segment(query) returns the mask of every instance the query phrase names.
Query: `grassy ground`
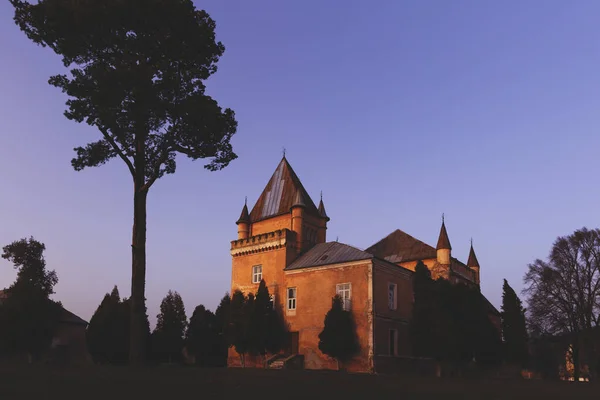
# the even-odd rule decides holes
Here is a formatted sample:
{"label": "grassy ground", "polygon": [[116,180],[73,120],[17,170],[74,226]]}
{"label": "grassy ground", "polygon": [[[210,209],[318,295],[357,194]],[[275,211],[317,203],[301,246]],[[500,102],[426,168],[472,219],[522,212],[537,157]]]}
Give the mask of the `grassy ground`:
{"label": "grassy ground", "polygon": [[379,400],[384,399],[442,399],[446,398],[487,400],[500,399],[600,399],[600,385],[557,382],[488,380],[484,381],[361,375],[315,371],[288,371],[243,369],[205,369],[170,367],[161,367],[138,369],[123,367],[93,367],[77,369],[52,369],[41,367],[22,367],[18,368],[0,368],[0,400],[55,399],[115,400],[192,399],[280,399],[284,400],[293,399],[314,400],[330,398]]}

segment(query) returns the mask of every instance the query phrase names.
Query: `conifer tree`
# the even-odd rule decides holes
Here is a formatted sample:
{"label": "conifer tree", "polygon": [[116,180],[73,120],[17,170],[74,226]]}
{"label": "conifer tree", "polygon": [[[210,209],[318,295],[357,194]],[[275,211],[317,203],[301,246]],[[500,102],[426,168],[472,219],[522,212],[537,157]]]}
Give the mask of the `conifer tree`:
{"label": "conifer tree", "polygon": [[227,366],[228,349],[232,343],[231,334],[232,329],[230,328],[231,316],[231,299],[228,292],[226,293],[220,302],[215,312],[215,324],[217,328],[218,340],[217,344],[218,352],[217,361],[215,366]]}
{"label": "conifer tree", "polygon": [[216,366],[218,356],[220,351],[219,347],[218,336],[219,330],[216,324],[216,319],[213,313],[202,305],[198,305],[194,310],[186,331],[186,348],[189,354],[194,356],[195,364],[203,367]]}
{"label": "conifer tree", "polygon": [[504,352],[505,360],[510,363],[522,366],[526,366],[528,359],[528,338],[525,315],[525,311],[521,301],[506,279],[504,279],[502,299],[502,324],[504,344]]}
{"label": "conifer tree", "polygon": [[230,334],[231,344],[235,349],[235,351],[239,354],[242,366],[245,366],[245,360],[244,355],[248,350],[248,345],[246,335],[246,319],[244,313],[246,309],[245,305],[246,301],[245,297],[240,290],[235,290],[232,296],[230,305],[231,309],[231,313],[230,326],[231,330]]}
{"label": "conifer tree", "polygon": [[438,313],[436,301],[435,284],[431,278],[431,274],[428,268],[419,260],[416,266],[412,281],[414,302],[411,319],[409,327],[413,355],[423,357],[433,357],[438,356],[435,346],[431,345],[438,342],[435,319]]}
{"label": "conifer tree", "polygon": [[345,363],[350,360],[359,350],[359,346],[353,318],[351,312],[343,310],[342,298],[338,295],[334,295],[332,302],[332,307],[325,317],[323,330],[319,335],[319,349],[322,353],[331,357],[337,361],[339,370],[339,362]]}
{"label": "conifer tree", "polygon": [[117,286],[115,286],[110,294],[106,293],[103,299],[90,320],[86,332],[86,339],[89,352],[94,362],[103,364],[115,361],[113,355],[116,347],[113,338],[115,328],[111,325],[120,302],[120,298]]}
{"label": "conifer tree", "polygon": [[187,319],[183,302],[180,295],[176,292],[170,290],[167,295],[162,301],[160,307],[160,314],[157,315],[157,324],[153,334],[157,353],[170,363],[181,359],[184,343],[185,331],[187,324]]}
{"label": "conifer tree", "polygon": [[263,356],[266,365],[266,354],[269,353],[273,354],[278,352],[282,348],[286,332],[283,321],[280,316],[271,299],[268,288],[264,280],[261,281],[255,298],[252,317],[252,326],[250,327],[251,337],[251,345],[254,352]]}

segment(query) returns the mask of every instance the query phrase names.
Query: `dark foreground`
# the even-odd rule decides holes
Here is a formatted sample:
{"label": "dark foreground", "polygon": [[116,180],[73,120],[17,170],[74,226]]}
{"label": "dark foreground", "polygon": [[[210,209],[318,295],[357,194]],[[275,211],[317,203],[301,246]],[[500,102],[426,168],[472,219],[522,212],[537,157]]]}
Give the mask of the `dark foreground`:
{"label": "dark foreground", "polygon": [[92,367],[77,369],[52,369],[41,367],[0,368],[0,396],[1,400],[56,399],[114,400],[191,399],[292,399],[315,400],[324,398],[377,400],[382,399],[441,399],[445,398],[486,400],[499,399],[600,399],[600,385],[516,380],[447,380],[443,379],[361,375],[315,371],[284,371],[241,369],[200,369],[165,366],[161,367],[135,369],[124,367]]}

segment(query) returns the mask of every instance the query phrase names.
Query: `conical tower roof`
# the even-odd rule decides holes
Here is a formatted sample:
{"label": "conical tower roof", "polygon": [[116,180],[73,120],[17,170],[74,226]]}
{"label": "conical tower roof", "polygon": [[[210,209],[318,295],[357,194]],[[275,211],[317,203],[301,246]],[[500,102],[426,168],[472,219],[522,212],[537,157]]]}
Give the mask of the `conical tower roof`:
{"label": "conical tower roof", "polygon": [[472,241],[471,244],[470,251],[467,263],[467,266],[471,268],[474,267],[475,267],[479,268],[480,266],[473,248]]}
{"label": "conical tower roof", "polygon": [[327,214],[325,208],[322,196],[322,192],[318,208],[319,214],[328,221],[330,220],[330,219]]}
{"label": "conical tower roof", "polygon": [[445,249],[452,249],[451,246],[448,235],[445,225],[444,219],[442,217],[442,224],[437,244],[436,249],[436,250]]}
{"label": "conical tower roof", "polygon": [[245,202],[240,216],[236,224],[243,223],[249,223],[250,221],[248,209],[247,204],[247,202]]}
{"label": "conical tower roof", "polygon": [[296,174],[287,160],[284,156],[249,214],[250,222],[254,222],[287,213],[296,202],[298,195],[306,208],[306,212],[317,217],[320,216],[319,211],[300,181]]}

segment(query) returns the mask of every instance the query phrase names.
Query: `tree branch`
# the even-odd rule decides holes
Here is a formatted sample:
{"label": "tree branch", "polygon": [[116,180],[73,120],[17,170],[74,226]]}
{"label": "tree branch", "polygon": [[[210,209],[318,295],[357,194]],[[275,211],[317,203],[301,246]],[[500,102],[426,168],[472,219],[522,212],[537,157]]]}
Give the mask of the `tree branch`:
{"label": "tree branch", "polygon": [[135,169],[132,163],[123,152],[114,139],[104,127],[98,127],[107,141],[109,142],[119,156],[126,164],[133,178],[135,178]]}

